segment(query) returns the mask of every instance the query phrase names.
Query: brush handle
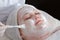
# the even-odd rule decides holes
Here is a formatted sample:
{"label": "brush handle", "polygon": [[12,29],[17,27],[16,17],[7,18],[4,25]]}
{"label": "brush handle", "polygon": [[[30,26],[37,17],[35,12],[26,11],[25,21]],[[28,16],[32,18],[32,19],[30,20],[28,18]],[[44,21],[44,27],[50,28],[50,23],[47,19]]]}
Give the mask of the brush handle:
{"label": "brush handle", "polygon": [[14,26],[6,25],[7,28],[15,28],[13,27],[21,28],[25,28],[25,24],[20,25]]}

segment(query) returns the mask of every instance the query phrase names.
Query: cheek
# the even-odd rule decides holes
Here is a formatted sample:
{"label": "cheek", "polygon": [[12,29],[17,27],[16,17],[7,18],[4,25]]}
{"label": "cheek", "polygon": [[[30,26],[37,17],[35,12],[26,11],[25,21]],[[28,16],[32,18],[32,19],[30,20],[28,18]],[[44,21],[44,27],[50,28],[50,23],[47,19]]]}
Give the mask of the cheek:
{"label": "cheek", "polygon": [[34,20],[30,20],[30,19],[26,21],[25,20],[25,24],[28,28],[32,28],[36,26],[33,24],[35,24]]}
{"label": "cheek", "polygon": [[23,24],[23,19],[19,16],[18,15],[17,21],[18,25],[19,25]]}
{"label": "cheek", "polygon": [[39,17],[37,18],[42,19],[42,16],[40,15],[37,16]]}
{"label": "cheek", "polygon": [[38,15],[37,20],[44,20],[44,17],[42,15]]}
{"label": "cheek", "polygon": [[30,20],[26,20],[25,23],[31,25],[33,25],[35,23],[34,20],[28,19]]}

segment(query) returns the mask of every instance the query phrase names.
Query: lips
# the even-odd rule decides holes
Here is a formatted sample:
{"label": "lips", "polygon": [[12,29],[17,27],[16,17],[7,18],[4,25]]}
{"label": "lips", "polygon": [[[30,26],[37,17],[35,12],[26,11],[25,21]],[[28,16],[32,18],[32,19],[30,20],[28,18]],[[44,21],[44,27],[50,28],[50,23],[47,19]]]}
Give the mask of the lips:
{"label": "lips", "polygon": [[35,24],[35,25],[43,23],[42,22],[42,20],[38,20]]}

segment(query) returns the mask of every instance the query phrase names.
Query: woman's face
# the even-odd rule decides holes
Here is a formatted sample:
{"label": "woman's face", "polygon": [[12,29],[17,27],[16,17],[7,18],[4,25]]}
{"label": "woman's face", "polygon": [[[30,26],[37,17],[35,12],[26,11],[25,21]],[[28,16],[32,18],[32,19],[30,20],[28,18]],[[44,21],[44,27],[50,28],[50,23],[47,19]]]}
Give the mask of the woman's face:
{"label": "woman's face", "polygon": [[22,18],[23,18],[24,21],[26,21],[30,19],[32,19],[35,23],[33,24],[37,25],[42,23],[43,21],[43,20],[40,13],[35,11],[32,12],[24,14]]}
{"label": "woman's face", "polygon": [[49,34],[47,33],[43,30],[41,30],[43,27],[39,25],[44,23],[44,20],[42,16],[41,17],[42,14],[40,12],[36,11],[31,11],[33,12],[25,13],[22,17],[22,21],[26,24],[26,28],[25,29],[21,29],[19,30],[21,35],[23,39],[30,40],[38,40],[42,39],[40,40],[45,39],[43,38],[45,37],[41,38],[40,37],[45,35],[46,34],[44,33]]}

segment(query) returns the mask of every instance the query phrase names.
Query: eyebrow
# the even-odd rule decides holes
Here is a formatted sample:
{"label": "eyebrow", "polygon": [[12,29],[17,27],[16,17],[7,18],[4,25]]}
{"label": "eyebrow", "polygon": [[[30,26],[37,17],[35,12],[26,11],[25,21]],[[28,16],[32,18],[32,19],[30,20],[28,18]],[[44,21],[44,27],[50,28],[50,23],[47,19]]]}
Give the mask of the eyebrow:
{"label": "eyebrow", "polygon": [[29,13],[25,13],[23,16],[27,14]]}

